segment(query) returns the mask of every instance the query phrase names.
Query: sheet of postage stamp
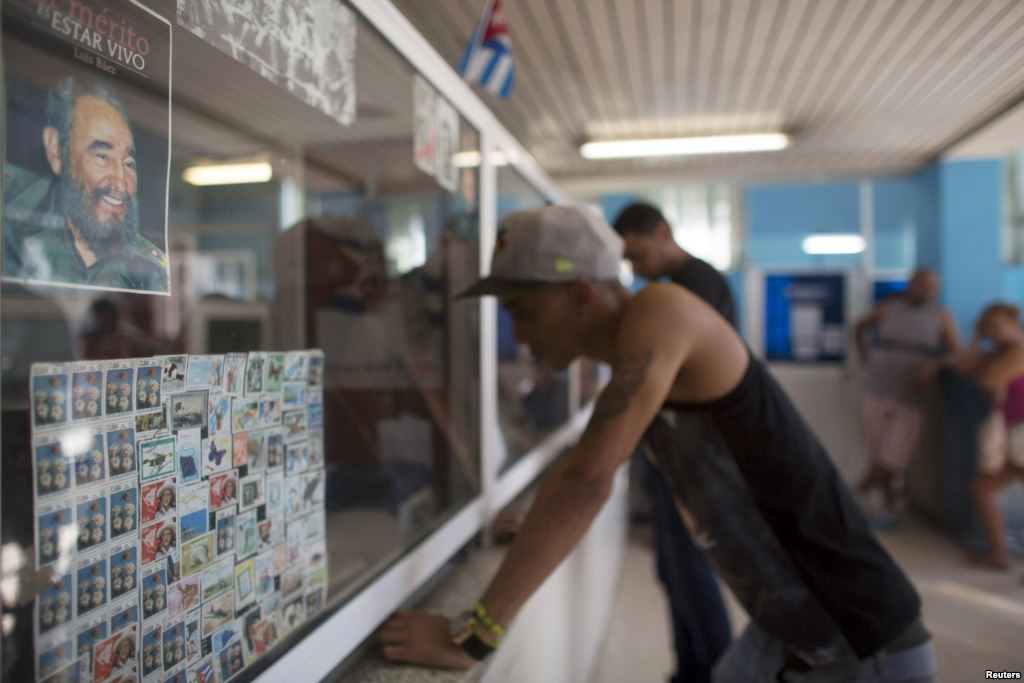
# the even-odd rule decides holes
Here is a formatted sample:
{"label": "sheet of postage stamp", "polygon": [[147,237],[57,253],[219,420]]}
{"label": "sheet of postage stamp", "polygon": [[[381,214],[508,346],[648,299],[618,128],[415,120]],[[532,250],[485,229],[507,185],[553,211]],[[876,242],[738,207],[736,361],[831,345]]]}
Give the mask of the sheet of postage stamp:
{"label": "sheet of postage stamp", "polygon": [[325,605],[327,566],[322,352],[314,350],[166,356],[32,365],[30,383],[34,563],[53,570],[53,579],[37,593],[33,610],[36,680],[117,681],[227,681],[237,676]]}

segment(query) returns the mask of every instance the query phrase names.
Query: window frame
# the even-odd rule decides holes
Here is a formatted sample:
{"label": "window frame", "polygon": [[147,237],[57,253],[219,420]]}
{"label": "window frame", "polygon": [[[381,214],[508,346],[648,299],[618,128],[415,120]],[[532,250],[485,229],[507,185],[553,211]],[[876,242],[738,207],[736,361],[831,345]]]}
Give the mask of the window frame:
{"label": "window frame", "polygon": [[[503,473],[499,473],[500,434],[498,430],[497,371],[497,302],[490,297],[478,301],[480,309],[481,457],[481,492],[419,543],[327,617],[312,631],[263,670],[256,680],[318,680],[327,676],[363,643],[389,615],[425,585],[438,570],[487,527],[496,514],[536,480],[553,460],[583,432],[590,409],[579,409],[579,366],[575,363],[570,372],[570,419]],[[480,134],[481,163],[479,178],[479,232],[481,275],[488,274],[497,228],[497,198],[495,154],[499,150],[520,175],[551,202],[565,202],[567,197],[477,95],[389,0],[349,0],[348,4],[452,104]]]}

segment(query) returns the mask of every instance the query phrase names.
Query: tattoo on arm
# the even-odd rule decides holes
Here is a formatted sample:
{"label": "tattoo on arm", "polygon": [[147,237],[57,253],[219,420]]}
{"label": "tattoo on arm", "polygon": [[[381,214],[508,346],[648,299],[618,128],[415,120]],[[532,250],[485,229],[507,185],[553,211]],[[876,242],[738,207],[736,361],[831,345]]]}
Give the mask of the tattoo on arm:
{"label": "tattoo on arm", "polygon": [[602,392],[596,403],[595,408],[588,427],[588,431],[598,432],[603,429],[606,423],[622,414],[629,406],[631,401],[645,381],[648,369],[652,361],[652,352],[649,350],[643,353],[629,354],[620,354],[617,358],[614,366],[612,379]]}

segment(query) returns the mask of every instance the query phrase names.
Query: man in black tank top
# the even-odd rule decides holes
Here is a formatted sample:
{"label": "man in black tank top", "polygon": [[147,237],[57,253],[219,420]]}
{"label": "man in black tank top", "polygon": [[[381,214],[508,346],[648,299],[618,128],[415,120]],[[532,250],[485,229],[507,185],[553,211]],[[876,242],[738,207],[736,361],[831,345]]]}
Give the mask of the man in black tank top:
{"label": "man in black tank top", "polygon": [[[909,581],[878,542],[825,451],[763,364],[754,358],[729,324],[703,301],[680,287],[655,283],[633,296],[618,281],[623,244],[610,226],[586,208],[546,207],[506,216],[499,231],[491,272],[463,296],[498,295],[513,319],[516,337],[555,369],[564,367],[582,355],[610,364],[613,373],[578,444],[550,468],[516,540],[481,600],[453,626],[447,618],[423,613],[396,614],[380,630],[383,654],[390,659],[444,668],[465,668],[494,651],[517,611],[580,540],[610,494],[615,474],[641,441],[667,477],[690,530],[749,614],[752,623],[716,665],[713,680],[719,683],[788,681],[925,682],[936,680],[936,661],[930,638],[920,619],[920,599]],[[695,418],[703,448],[694,448],[691,428],[681,438],[675,427],[682,415]]]}
{"label": "man in black tank top", "polygon": [[[649,500],[657,573],[663,585],[669,602],[678,672],[671,679],[672,683],[705,683],[711,680],[713,667],[731,641],[731,631],[727,614],[713,570],[691,537],[679,514],[673,492],[661,470],[643,455],[635,459]],[[614,222],[614,228],[623,239],[625,258],[631,263],[634,273],[652,282],[668,279],[692,292],[710,305],[735,327],[735,309],[730,288],[724,277],[708,263],[691,255],[678,245],[663,214],[651,204],[636,202],[623,209]],[[703,443],[694,432],[694,420],[681,416],[676,422],[677,433],[694,448],[701,448]],[[690,438],[684,436],[690,424]]]}

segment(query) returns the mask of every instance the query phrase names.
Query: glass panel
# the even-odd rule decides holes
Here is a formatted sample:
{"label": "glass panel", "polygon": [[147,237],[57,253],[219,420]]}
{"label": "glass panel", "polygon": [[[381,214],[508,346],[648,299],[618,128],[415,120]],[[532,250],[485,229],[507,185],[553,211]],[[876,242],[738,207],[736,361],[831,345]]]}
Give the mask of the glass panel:
{"label": "glass panel", "polygon": [[610,366],[587,358],[581,358],[579,363],[580,381],[580,405],[585,406],[597,397],[604,385],[610,378]]}
{"label": "glass panel", "polygon": [[[567,420],[569,415],[569,371],[555,372],[550,368],[533,360],[526,345],[517,343],[510,316],[499,305],[498,320],[498,392],[499,422],[506,448],[505,458],[500,469],[504,471],[555,429]],[[510,166],[500,166],[497,171],[498,221],[510,212],[544,206],[548,200]]]}
{"label": "glass panel", "polygon": [[[34,480],[30,420],[30,365],[35,362],[95,361],[172,354],[205,354],[319,348],[325,352],[323,412],[325,419],[327,600],[299,605],[320,615],[289,633],[295,614],[277,606],[280,648],[290,646],[479,492],[479,306],[453,300],[479,274],[477,169],[440,165],[450,190],[414,162],[414,70],[364,20],[356,19],[355,77],[358,103],[352,125],[303,89],[303,69],[314,65],[288,61],[288,88],[257,74],[258,60],[237,61],[175,23],[175,2],[148,2],[173,25],[172,129],[166,246],[171,296],[8,282],[2,288],[2,496],[4,681],[34,681],[37,668],[71,660],[79,650],[54,650],[45,661],[33,656],[35,595],[59,605],[47,572],[34,572]],[[84,81],[95,69],[70,58],[53,58],[53,46],[4,34],[5,96],[19,105],[7,111],[7,172],[16,164],[41,187],[58,186],[60,170],[48,164],[43,143],[47,97],[53,85],[69,74]],[[134,141],[139,183],[136,190],[101,191],[86,198],[113,204],[137,196],[142,231],[163,252],[160,152],[168,147],[166,90],[110,79],[122,105],[110,114]],[[432,153],[446,159],[456,152],[479,153],[479,133],[443,103],[418,122],[437,132]],[[270,169],[271,177],[260,182],[201,185],[183,179],[189,168],[243,162]],[[256,18],[243,14],[225,19],[238,45],[267,40],[303,20],[270,13]],[[72,610],[69,622],[82,649],[114,628],[106,611],[91,632]],[[269,600],[232,612],[244,630],[247,659],[252,635],[244,618],[259,607],[267,618],[275,604]],[[246,668],[239,680],[251,678],[265,658]],[[222,12],[230,3],[197,3]],[[57,217],[68,215],[57,194]],[[72,98],[74,115],[85,98]],[[70,561],[78,560],[72,539]]]}
{"label": "glass panel", "polygon": [[1006,200],[1004,204],[1004,225],[1002,245],[1003,258],[1005,263],[1013,265],[1024,263],[1024,173],[1021,168],[1024,163],[1024,148],[1013,152],[1008,156],[1005,165],[1005,180]]}
{"label": "glass panel", "polygon": [[722,185],[677,185],[652,193],[650,199],[660,207],[673,230],[673,234],[677,242],[690,253],[708,262],[721,271],[729,270],[737,261],[737,253],[741,238],[738,219],[739,207],[739,197],[734,188]]}

